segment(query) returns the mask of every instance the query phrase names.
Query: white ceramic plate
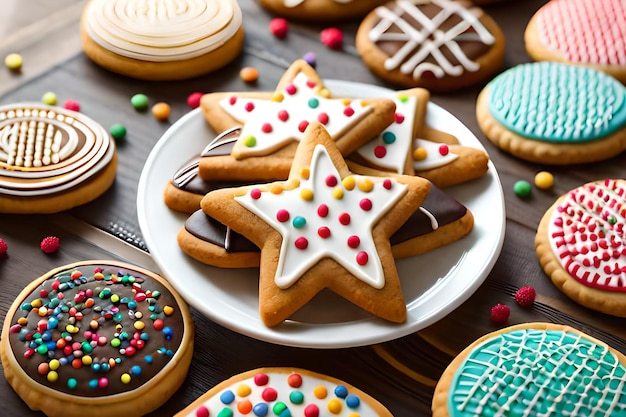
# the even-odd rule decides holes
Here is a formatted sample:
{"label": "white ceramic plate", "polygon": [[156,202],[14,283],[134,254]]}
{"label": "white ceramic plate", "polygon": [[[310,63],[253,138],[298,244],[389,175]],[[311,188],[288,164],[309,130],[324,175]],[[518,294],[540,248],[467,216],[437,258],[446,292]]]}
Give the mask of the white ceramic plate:
{"label": "white ceramic plate", "polygon": [[[139,182],[137,203],[139,224],[149,251],[162,272],[192,306],[219,324],[251,337],[282,345],[315,348],[343,348],[378,343],[404,336],[424,328],[442,318],[466,300],[482,283],[491,270],[502,248],[505,228],[505,211],[502,189],[495,167],[490,163],[488,172],[483,178],[445,190],[471,210],[475,218],[475,226],[470,234],[457,242],[422,255],[397,261],[408,312],[408,320],[402,324],[393,324],[371,316],[330,291],[323,291],[297,313],[292,319],[272,328],[263,325],[258,313],[258,269],[221,269],[202,264],[185,255],[177,245],[176,236],[188,216],[168,210],[163,201],[163,191],[174,172],[200,151],[215,135],[204,119],[200,110],[196,109],[187,114],[169,128],[155,146],[147,159]],[[429,102],[426,122],[433,127],[455,135],[463,145],[482,149],[480,142],[459,120],[439,106]],[[351,82],[328,80],[325,85],[336,95],[359,97],[391,96],[394,92],[381,87]]]}

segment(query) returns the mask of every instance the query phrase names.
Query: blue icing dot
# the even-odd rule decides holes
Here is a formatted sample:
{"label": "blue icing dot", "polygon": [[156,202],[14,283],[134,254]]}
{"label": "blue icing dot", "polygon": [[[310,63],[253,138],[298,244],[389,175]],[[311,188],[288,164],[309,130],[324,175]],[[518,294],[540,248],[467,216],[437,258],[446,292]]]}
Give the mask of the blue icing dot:
{"label": "blue icing dot", "polygon": [[265,403],[258,403],[253,406],[253,410],[252,410],[255,416],[259,417],[263,417],[267,415],[269,408],[267,404]]}
{"label": "blue icing dot", "polygon": [[304,396],[302,392],[300,391],[291,391],[289,395],[289,400],[294,404],[302,404],[304,400]]}
{"label": "blue icing dot", "polygon": [[299,229],[305,226],[306,224],[306,220],[304,217],[300,216],[295,216],[292,222],[293,227]]}
{"label": "blue icing dot", "polygon": [[144,357],[144,361],[147,363],[151,364],[153,361],[153,359],[151,355],[147,355]]}
{"label": "blue icing dot", "polygon": [[348,395],[346,399],[346,404],[349,408],[354,409],[358,408],[360,405],[360,399],[358,396],[354,395]]}
{"label": "blue icing dot", "polygon": [[235,399],[235,394],[230,390],[226,390],[220,394],[220,400],[222,403],[227,405],[232,403]]}
{"label": "blue icing dot", "polygon": [[488,85],[489,96],[488,101],[489,112],[501,124],[508,129],[527,138],[558,143],[578,143],[606,137],[625,126],[626,122],[626,87],[610,76],[602,72],[588,68],[552,62],[538,62],[515,66],[495,77]]}
{"label": "blue icing dot", "polygon": [[570,415],[572,405],[576,405],[576,415],[597,415],[626,416],[626,393],[622,386],[626,369],[608,348],[574,332],[559,330],[520,329],[492,337],[475,347],[457,369],[452,379],[448,397],[448,408],[452,417],[466,417],[479,415],[494,415],[505,409],[510,410],[510,415],[547,415],[549,410],[552,415]]}
{"label": "blue icing dot", "polygon": [[310,98],[308,102],[308,106],[313,109],[318,107],[319,105],[319,100],[316,98]]}
{"label": "blue icing dot", "polygon": [[131,367],[130,371],[132,375],[137,376],[141,374],[142,370],[142,369],[139,365],[135,365]]}
{"label": "blue icing dot", "polygon": [[396,140],[396,136],[393,132],[389,131],[385,131],[382,135],[382,139],[385,144],[393,144]]}
{"label": "blue icing dot", "polygon": [[88,382],[88,384],[89,388],[94,389],[98,388],[98,381],[97,379],[93,379]]}
{"label": "blue icing dot", "polygon": [[334,392],[337,397],[342,398],[347,398],[345,397],[349,394],[348,393],[347,387],[346,387],[342,385],[338,385],[337,387],[336,385]]}

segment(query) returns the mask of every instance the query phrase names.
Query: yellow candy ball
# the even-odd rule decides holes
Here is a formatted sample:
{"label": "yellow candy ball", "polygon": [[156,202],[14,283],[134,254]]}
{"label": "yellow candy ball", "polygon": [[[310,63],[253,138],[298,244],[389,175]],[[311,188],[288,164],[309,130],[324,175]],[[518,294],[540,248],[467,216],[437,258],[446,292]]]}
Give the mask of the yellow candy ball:
{"label": "yellow candy ball", "polygon": [[540,171],[542,172],[537,173],[535,177],[535,184],[538,188],[543,189],[548,189],[552,187],[554,183],[554,178],[552,174],[548,172],[544,171]]}
{"label": "yellow candy ball", "polygon": [[5,65],[9,70],[14,71],[18,71],[21,69],[23,62],[22,56],[16,53],[11,53],[6,56],[4,61]]}

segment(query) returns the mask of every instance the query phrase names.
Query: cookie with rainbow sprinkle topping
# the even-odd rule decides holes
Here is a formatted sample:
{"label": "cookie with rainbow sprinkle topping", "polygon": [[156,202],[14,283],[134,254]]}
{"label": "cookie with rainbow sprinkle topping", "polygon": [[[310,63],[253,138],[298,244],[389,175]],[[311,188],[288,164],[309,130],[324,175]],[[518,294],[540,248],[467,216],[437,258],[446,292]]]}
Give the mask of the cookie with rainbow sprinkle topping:
{"label": "cookie with rainbow sprinkle topping", "polygon": [[234,376],[216,385],[183,410],[176,414],[175,417],[221,416],[264,416],[268,415],[285,416],[300,416],[309,417],[330,415],[340,417],[389,417],[393,416],[381,403],[366,393],[352,385],[330,376],[299,368],[273,367],[255,369]]}
{"label": "cookie with rainbow sprinkle topping", "polygon": [[626,150],[626,88],[619,81],[603,72],[589,68],[553,62],[540,62],[517,65],[502,73],[489,82],[479,94],[476,105],[476,115],[479,126],[489,140],[499,148],[517,157],[531,162],[562,165],[597,162],[613,157]]}
{"label": "cookie with rainbow sprinkle topping", "polygon": [[540,262],[545,272],[561,291],[576,302],[591,309],[615,316],[626,317],[626,179],[606,179],[585,184],[570,191],[562,196],[547,210],[539,224],[535,240],[536,251]]}
{"label": "cookie with rainbow sprinkle topping", "polygon": [[572,327],[550,323],[527,323],[512,326],[487,334],[469,345],[447,367],[436,386],[432,404],[433,417],[524,416],[626,416],[626,356],[603,342]]}
{"label": "cookie with rainbow sprinkle topping", "polygon": [[356,175],[350,172],[341,153],[323,125],[314,122],[306,130],[297,150],[288,180],[236,188],[216,190],[209,193],[202,199],[201,206],[204,212],[249,239],[261,249],[259,277],[259,302],[261,319],[269,327],[276,326],[286,320],[322,290],[327,288],[377,317],[394,322],[405,322],[407,312],[397,270],[391,249],[390,237],[423,203],[431,186],[427,180],[413,176],[390,175],[382,177]]}
{"label": "cookie with rainbow sprinkle topping", "polygon": [[295,152],[307,126],[312,123],[320,123],[324,125],[342,153],[346,156],[374,137],[395,119],[395,103],[388,98],[353,99],[345,97],[334,97],[324,84],[314,69],[303,60],[297,60],[286,70],[273,93],[263,92],[233,92],[204,94],[200,106],[207,122],[215,132],[222,132],[240,125],[242,131],[228,153],[202,158],[199,165],[199,176],[206,180],[274,180],[287,178]]}
{"label": "cookie with rainbow sprinkle topping", "polygon": [[529,55],[536,61],[554,61],[585,66],[606,72],[626,84],[626,3],[621,0],[550,0],[531,17],[524,34],[525,46]]}
{"label": "cookie with rainbow sprinkle topping", "polygon": [[31,409],[39,410],[51,417],[105,416],[120,415],[135,416],[144,415],[158,408],[178,389],[185,379],[193,354],[194,329],[191,314],[185,302],[165,279],[151,272],[124,262],[94,260],[65,265],[48,272],[28,285],[16,299],[8,311],[2,329],[1,349],[4,374],[10,385]]}

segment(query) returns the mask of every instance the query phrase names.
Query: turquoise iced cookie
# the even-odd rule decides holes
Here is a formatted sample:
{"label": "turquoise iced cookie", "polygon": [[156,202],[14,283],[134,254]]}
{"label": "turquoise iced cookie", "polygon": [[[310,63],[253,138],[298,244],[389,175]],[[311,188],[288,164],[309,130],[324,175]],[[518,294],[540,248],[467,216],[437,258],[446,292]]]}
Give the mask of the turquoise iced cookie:
{"label": "turquoise iced cookie", "polygon": [[603,343],[573,329],[562,326],[550,325],[553,327],[514,327],[508,332],[496,333],[472,348],[455,372],[447,394],[447,406],[450,417],[489,416],[564,416],[568,415],[589,416],[626,416],[626,369],[618,356]]}
{"label": "turquoise iced cookie", "polygon": [[552,62],[541,62],[518,65],[500,74],[488,84],[489,93],[488,108],[492,117],[506,128],[523,137],[559,144],[570,144],[583,143],[606,137],[626,126],[626,88],[614,78],[602,72],[588,68]]}

